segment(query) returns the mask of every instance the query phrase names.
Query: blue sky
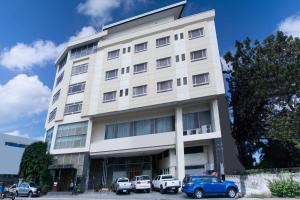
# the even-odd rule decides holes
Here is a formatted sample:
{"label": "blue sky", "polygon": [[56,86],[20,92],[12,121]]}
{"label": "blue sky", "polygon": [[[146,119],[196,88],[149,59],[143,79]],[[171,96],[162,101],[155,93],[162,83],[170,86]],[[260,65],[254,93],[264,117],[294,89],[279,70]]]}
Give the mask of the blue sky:
{"label": "blue sky", "polygon": [[[0,21],[1,27],[0,36],[0,132],[15,135],[23,135],[27,137],[40,138],[44,133],[44,126],[50,93],[53,83],[55,72],[53,63],[59,52],[68,41],[92,34],[102,25],[120,20],[174,3],[179,2],[178,0],[81,0],[29,0],[25,1],[19,0],[2,0],[0,7]],[[241,1],[237,0],[188,0],[183,15],[189,15],[212,9],[216,9],[216,27],[220,52],[222,56],[226,51],[233,50],[235,40],[241,40],[248,36],[252,39],[260,40],[279,29],[290,35],[300,37],[300,0],[245,0]]]}

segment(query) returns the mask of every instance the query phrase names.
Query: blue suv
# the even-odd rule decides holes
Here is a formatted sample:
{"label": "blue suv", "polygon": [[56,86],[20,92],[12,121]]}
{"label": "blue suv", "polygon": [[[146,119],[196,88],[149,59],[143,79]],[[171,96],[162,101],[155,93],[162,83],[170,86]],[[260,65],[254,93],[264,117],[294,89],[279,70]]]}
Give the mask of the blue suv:
{"label": "blue suv", "polygon": [[231,198],[234,198],[238,192],[238,186],[234,183],[236,182],[228,181],[223,181],[217,177],[213,176],[186,176],[183,181],[182,192],[186,193],[188,197],[193,197],[199,199],[203,197],[203,196],[218,195],[226,195]]}

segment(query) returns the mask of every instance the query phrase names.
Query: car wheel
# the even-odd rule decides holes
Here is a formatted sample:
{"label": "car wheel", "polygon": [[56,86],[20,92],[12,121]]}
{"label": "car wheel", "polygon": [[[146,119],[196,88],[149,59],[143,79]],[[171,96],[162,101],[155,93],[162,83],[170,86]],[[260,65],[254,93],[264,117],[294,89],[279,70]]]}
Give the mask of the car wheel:
{"label": "car wheel", "polygon": [[19,195],[17,191],[16,192],[16,197],[20,196]]}
{"label": "car wheel", "polygon": [[127,194],[130,194],[132,192],[129,190],[128,189]]}
{"label": "car wheel", "polygon": [[178,189],[175,189],[174,192],[176,195],[178,193]]}
{"label": "car wheel", "polygon": [[197,199],[199,199],[203,197],[203,193],[201,189],[196,189],[194,193],[194,197]]}
{"label": "car wheel", "polygon": [[147,189],[146,192],[149,193],[150,193],[150,189]]}
{"label": "car wheel", "polygon": [[165,192],[162,186],[160,186],[160,193],[162,194],[166,193]]}
{"label": "car wheel", "polygon": [[233,188],[229,188],[227,191],[227,196],[231,198],[234,198],[236,195],[236,190]]}
{"label": "car wheel", "polygon": [[29,192],[28,195],[29,198],[32,198],[32,192]]}

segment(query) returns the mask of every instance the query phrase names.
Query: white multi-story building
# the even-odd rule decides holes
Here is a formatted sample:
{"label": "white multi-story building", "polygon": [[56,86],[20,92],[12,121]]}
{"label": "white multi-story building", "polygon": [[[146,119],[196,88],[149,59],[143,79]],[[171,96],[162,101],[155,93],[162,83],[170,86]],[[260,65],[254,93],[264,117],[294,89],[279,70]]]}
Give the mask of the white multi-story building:
{"label": "white multi-story building", "polygon": [[241,169],[230,133],[229,119],[225,97],[225,90],[214,22],[214,10],[203,12],[191,16],[181,17],[186,2],[184,1],[108,25],[104,26],[101,31],[91,36],[71,42],[56,61],[57,70],[46,125],[46,140],[50,144],[50,153],[54,155],[55,163],[50,167],[59,190],[67,190],[71,179],[80,182],[82,187],[91,188],[97,185],[109,183],[118,176],[130,177],[144,173],[153,177],[158,174],[172,174],[182,180],[186,174],[210,173],[216,171],[223,173]]}

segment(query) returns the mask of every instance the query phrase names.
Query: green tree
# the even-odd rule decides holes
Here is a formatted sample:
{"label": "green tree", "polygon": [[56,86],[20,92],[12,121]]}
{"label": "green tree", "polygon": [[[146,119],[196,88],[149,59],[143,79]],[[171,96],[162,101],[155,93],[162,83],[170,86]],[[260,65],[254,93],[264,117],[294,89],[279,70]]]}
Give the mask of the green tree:
{"label": "green tree", "polygon": [[[252,168],[254,163],[253,154],[259,150],[262,152],[262,159],[268,159],[265,153],[265,148],[269,148],[268,143],[272,145],[272,140],[276,140],[285,148],[289,148],[292,152],[300,150],[300,122],[300,54],[300,39],[286,36],[281,32],[277,32],[276,35],[269,35],[263,42],[255,41],[254,43],[248,38],[241,42],[236,40],[236,50],[234,54],[227,52],[224,57],[225,61],[233,68],[224,72],[229,75],[227,79],[229,86],[230,95],[229,99],[231,108],[233,112],[232,134],[236,141],[239,152],[240,159],[246,168]],[[299,165],[299,159],[289,158],[295,162],[291,165]],[[292,145],[284,146],[287,143]]]}
{"label": "green tree", "polygon": [[44,186],[45,185],[49,186],[51,183],[51,175],[48,169],[49,166],[52,162],[52,157],[47,152],[47,144],[43,142],[36,142],[26,147],[26,148],[23,154],[22,159],[20,165],[20,169],[19,173],[20,177],[27,181],[36,183]]}

